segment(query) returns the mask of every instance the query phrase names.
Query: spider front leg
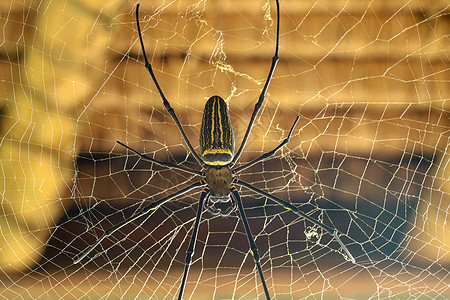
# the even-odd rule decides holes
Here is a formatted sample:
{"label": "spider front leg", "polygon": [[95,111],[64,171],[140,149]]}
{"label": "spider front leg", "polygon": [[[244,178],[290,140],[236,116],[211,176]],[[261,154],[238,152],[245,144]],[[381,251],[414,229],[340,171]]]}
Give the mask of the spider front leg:
{"label": "spider front leg", "polygon": [[299,216],[304,218],[326,231],[335,238],[340,245],[344,251],[349,260],[356,264],[356,262],[354,258],[348,249],[339,237],[338,235],[338,231],[316,220],[300,210],[295,206],[290,203],[270,194],[263,191],[241,180],[236,179],[234,182],[235,184],[243,186],[263,196],[268,198],[277,203],[281,205],[285,208],[291,211]]}
{"label": "spider front leg", "polygon": [[192,257],[195,249],[195,245],[197,238],[199,227],[205,199],[209,194],[209,188],[205,187],[202,192],[200,197],[198,209],[193,231],[188,249],[186,253],[185,266],[182,282],[179,293],[178,300],[181,300],[185,289],[186,282],[190,267],[192,263]]}
{"label": "spider front leg", "polygon": [[250,247],[260,278],[263,285],[264,292],[267,300],[270,300],[270,296],[263,274],[260,262],[260,258],[258,250],[253,237],[252,236],[250,228],[246,217],[242,201],[237,190],[235,186],[231,186],[230,191],[235,199],[237,203],[240,214],[243,222],[247,237]]}
{"label": "spider front leg", "polygon": [[78,257],[73,260],[75,264],[79,263],[83,259],[95,248],[107,237],[124,226],[137,219],[150,212],[155,210],[165,203],[172,199],[185,193],[195,188],[200,187],[206,185],[206,183],[203,179],[202,181],[194,183],[162,199],[152,203],[143,208],[143,209],[134,215],[118,224],[117,225],[106,230],[100,238],[84,252]]}

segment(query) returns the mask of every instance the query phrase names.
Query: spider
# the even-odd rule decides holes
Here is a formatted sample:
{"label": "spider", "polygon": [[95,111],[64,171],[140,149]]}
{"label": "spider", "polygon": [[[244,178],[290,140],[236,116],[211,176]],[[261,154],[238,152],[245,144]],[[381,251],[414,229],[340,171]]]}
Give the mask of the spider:
{"label": "spider", "polygon": [[[340,239],[336,230],[316,220],[300,210],[295,206],[275,196],[261,190],[234,176],[240,172],[273,156],[277,151],[288,143],[298,121],[298,115],[294,122],[287,137],[274,149],[249,162],[233,169],[243,151],[258,113],[263,103],[276,66],[279,59],[278,54],[279,49],[280,25],[279,1],[276,0],[277,14],[277,24],[275,53],[272,59],[272,63],[266,80],[258,100],[255,106],[242,142],[237,152],[235,153],[235,139],[226,102],[220,96],[212,96],[205,104],[199,140],[200,144],[201,156],[197,154],[186,135],[182,126],[159,85],[153,71],[152,67],[147,58],[139,22],[139,3],[136,9],[136,15],[137,27],[145,65],[159,93],[165,107],[175,123],[190,151],[202,170],[198,171],[167,162],[159,161],[142,154],[119,141],[117,143],[136,154],[142,159],[170,169],[175,169],[202,177],[202,179],[164,198],[150,204],[134,215],[115,226],[105,231],[100,238],[75,260],[77,264],[107,237],[127,224],[156,209],[167,202],[196,188],[202,187],[197,213],[192,234],[186,255],[184,272],[179,292],[178,299],[182,299],[193,255],[202,213],[204,209],[215,215],[227,216],[237,208],[243,223],[250,248],[264,291],[266,299],[270,299],[270,295],[266,284],[260,262],[260,256],[249,226],[245,213],[243,204],[236,186],[242,186],[275,202],[326,231],[336,239],[349,259],[354,263],[354,258]],[[214,206],[219,203],[229,203],[228,207],[224,209]]]}

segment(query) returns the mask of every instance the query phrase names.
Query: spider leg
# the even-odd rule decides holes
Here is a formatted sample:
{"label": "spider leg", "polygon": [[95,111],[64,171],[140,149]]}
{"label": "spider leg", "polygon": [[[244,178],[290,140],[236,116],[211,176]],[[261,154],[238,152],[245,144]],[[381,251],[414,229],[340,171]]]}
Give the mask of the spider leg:
{"label": "spider leg", "polygon": [[277,147],[272,150],[249,162],[235,169],[234,169],[233,173],[235,174],[241,171],[250,167],[259,162],[267,159],[274,155],[277,151],[288,143],[289,143],[291,135],[292,135],[294,128],[299,120],[299,116],[298,115],[292,126],[287,138],[282,141]]}
{"label": "spider leg", "polygon": [[235,184],[243,186],[255,192],[272,200],[281,205],[285,208],[306,219],[312,223],[323,229],[333,236],[340,245],[344,251],[347,257],[354,263],[356,263],[354,258],[348,249],[338,236],[338,231],[316,220],[300,210],[295,206],[277,197],[263,191],[241,180],[237,179],[234,182]]}
{"label": "spider leg", "polygon": [[206,185],[206,183],[203,179],[202,181],[197,182],[186,187],[162,199],[152,203],[145,207],[140,211],[134,215],[118,224],[117,225],[106,230],[100,238],[84,252],[79,256],[74,259],[74,263],[77,264],[83,259],[95,248],[107,237],[109,236],[119,229],[133,221],[148,213],[153,210],[155,210],[165,203],[172,199],[181,195],[195,188],[200,187]]}
{"label": "spider leg", "polygon": [[275,53],[272,59],[272,63],[264,86],[259,97],[258,101],[255,105],[254,111],[253,112],[248,126],[242,142],[239,149],[235,155],[230,165],[231,168],[238,160],[247,142],[250,133],[254,123],[256,117],[264,101],[267,90],[270,83],[276,66],[279,59],[278,52],[279,52],[280,26],[279,0],[276,0],[277,12],[277,25],[276,42]]}
{"label": "spider leg", "polygon": [[200,166],[203,166],[203,162],[200,157],[195,151],[183,129],[181,124],[178,119],[173,109],[170,105],[168,101],[158,83],[153,71],[152,66],[148,61],[144,45],[140,27],[139,18],[139,10],[140,4],[137,4],[136,13],[136,17],[138,33],[145,62],[145,66],[149,73],[163,101],[163,103],[168,112],[176,124],[185,142],[196,160]]}
{"label": "spider leg", "polygon": [[201,217],[204,205],[205,199],[209,194],[209,188],[205,187],[202,192],[200,197],[198,209],[196,218],[193,231],[188,249],[186,255],[185,264],[185,268],[183,277],[182,282],[179,293],[178,300],[181,300],[184,292],[185,287],[188,274],[192,261],[192,257],[195,249],[195,245],[197,238]]}
{"label": "spider leg", "polygon": [[142,154],[128,146],[124,144],[119,141],[115,141],[122,146],[138,155],[141,159],[154,163],[160,166],[176,169],[189,173],[197,175],[202,175],[202,172],[185,168],[181,166],[167,162],[162,162],[149,157],[146,155]]}
{"label": "spider leg", "polygon": [[270,295],[268,291],[267,286],[263,274],[260,262],[260,258],[258,250],[253,237],[252,236],[250,228],[246,217],[242,201],[237,190],[235,186],[231,186],[230,190],[237,203],[240,214],[245,228],[246,233],[250,246],[251,251],[261,280],[267,300],[270,300]]}

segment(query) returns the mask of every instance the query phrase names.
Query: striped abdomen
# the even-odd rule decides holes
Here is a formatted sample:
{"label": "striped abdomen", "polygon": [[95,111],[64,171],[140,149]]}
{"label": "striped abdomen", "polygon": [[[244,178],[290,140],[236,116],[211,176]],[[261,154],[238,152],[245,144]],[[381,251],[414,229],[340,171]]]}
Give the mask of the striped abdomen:
{"label": "striped abdomen", "polygon": [[235,140],[233,131],[230,120],[227,104],[220,96],[214,96],[209,98],[205,106],[200,134],[200,139],[201,157],[204,162],[209,165],[225,165],[232,161],[234,154]]}

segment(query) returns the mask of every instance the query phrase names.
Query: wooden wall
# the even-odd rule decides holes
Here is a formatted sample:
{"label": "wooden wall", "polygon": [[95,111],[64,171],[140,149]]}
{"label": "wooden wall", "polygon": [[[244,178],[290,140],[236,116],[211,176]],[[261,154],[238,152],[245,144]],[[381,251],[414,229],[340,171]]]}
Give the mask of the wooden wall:
{"label": "wooden wall", "polygon": [[[449,86],[449,31],[448,4],[444,1],[281,1],[280,60],[268,92],[269,96],[255,127],[244,158],[248,159],[277,144],[286,134],[297,114],[301,119],[291,147],[301,155],[314,157],[328,151],[365,158],[393,161],[402,156],[416,156],[429,159],[438,176],[431,189],[436,192],[443,186],[443,192],[436,197],[435,212],[422,221],[425,229],[427,222],[443,222],[447,205],[440,201],[450,194],[448,187]],[[116,1],[105,7],[93,1],[43,3],[33,0],[21,1],[2,1],[0,23],[0,95],[4,113],[2,131],[7,140],[48,148],[67,155],[55,168],[72,168],[71,159],[78,153],[126,153],[114,141],[123,141],[141,151],[154,152],[162,159],[170,152],[174,156],[184,156],[186,150],[144,66],[134,19],[135,3],[130,1]],[[142,1],[140,17],[147,53],[160,84],[183,124],[192,143],[197,147],[198,132],[203,106],[208,97],[218,94],[228,101],[234,128],[240,141],[269,68],[274,48],[274,2],[269,0],[271,20],[264,17],[263,7],[267,1],[230,0],[201,2],[185,1],[170,3],[163,1]],[[445,243],[448,239],[447,230],[442,227],[432,234]],[[70,181],[72,172],[68,172],[58,180]],[[24,118],[19,111],[22,105],[29,111]],[[42,99],[37,103],[32,103],[30,94]],[[17,129],[17,123],[23,123],[25,127]],[[30,122],[37,126],[29,131]],[[427,197],[432,204],[434,196]]]}
{"label": "wooden wall", "polygon": [[[281,128],[287,129],[298,112],[305,118],[303,136],[317,136],[315,130],[306,125],[323,110],[333,108],[331,114],[337,117],[351,110],[352,115],[378,123],[377,140],[391,140],[393,148],[405,149],[401,140],[392,135],[398,131],[402,115],[407,111],[409,121],[420,124],[424,114],[432,114],[448,109],[448,19],[445,15],[445,1],[375,1],[369,5],[360,1],[281,1],[281,16],[280,62],[269,90],[268,115],[276,110],[284,117],[275,117]],[[141,19],[147,51],[163,90],[184,123],[191,126],[200,123],[203,105],[208,97],[218,94],[229,101],[233,119],[243,119],[234,122],[238,133],[244,130],[252,108],[267,74],[274,48],[274,25],[271,20],[264,20],[263,1],[212,1],[196,6],[192,0],[165,6],[159,2],[142,2]],[[154,123],[151,137],[142,134],[149,121],[146,115],[154,107],[159,114],[152,118],[166,118],[162,103],[144,67],[137,36],[133,2],[122,2],[115,16],[105,11],[96,22],[96,26],[111,26],[110,37],[98,38],[88,35],[88,42],[78,46],[80,53],[75,58],[81,60],[81,67],[73,70],[67,60],[61,72],[68,82],[56,94],[73,95],[73,85],[80,85],[82,95],[68,98],[74,118],[81,115],[77,148],[82,152],[95,150],[109,152],[113,147],[116,139],[132,142],[154,138],[168,145],[180,142],[175,135],[157,136],[166,131],[165,124]],[[19,82],[17,59],[23,56],[23,44],[28,38],[32,44],[36,33],[37,1],[24,2],[7,1],[2,4],[2,33],[1,91],[4,99],[14,83]],[[357,133],[344,144],[355,152],[371,152],[374,136],[369,136],[372,129],[359,126],[361,133]],[[83,38],[69,31],[66,37],[59,34],[55,40],[63,43],[52,64],[64,62],[65,51]],[[422,141],[431,152],[435,148],[439,135],[427,134]],[[189,135],[197,146],[198,133],[194,129]],[[47,75],[54,78],[60,70],[53,69]],[[88,81],[91,72],[98,72],[92,82]],[[328,148],[336,146],[336,141],[330,139]],[[271,17],[274,17],[274,4],[269,1],[271,8]],[[417,131],[425,130],[422,125],[412,127]],[[60,9],[71,10],[70,5],[61,5]],[[254,143],[254,151],[260,151],[262,147]],[[93,10],[84,18],[98,13]],[[107,64],[97,63],[103,57]],[[55,10],[50,18],[58,18]],[[387,110],[394,116],[385,116]],[[72,37],[73,43],[64,42]],[[398,137],[409,133],[399,132]],[[45,51],[46,45],[37,51]],[[389,123],[385,119],[397,119]],[[330,135],[334,129],[329,125]]]}

